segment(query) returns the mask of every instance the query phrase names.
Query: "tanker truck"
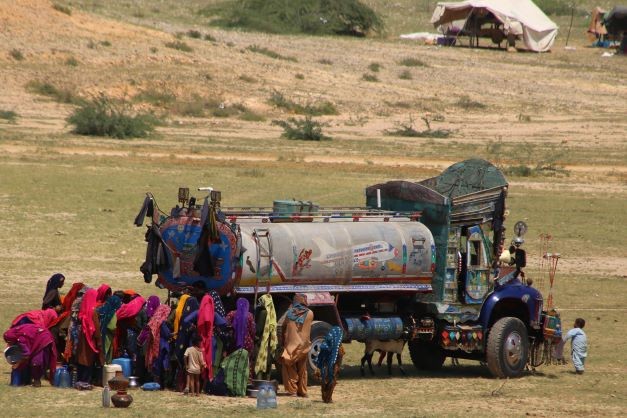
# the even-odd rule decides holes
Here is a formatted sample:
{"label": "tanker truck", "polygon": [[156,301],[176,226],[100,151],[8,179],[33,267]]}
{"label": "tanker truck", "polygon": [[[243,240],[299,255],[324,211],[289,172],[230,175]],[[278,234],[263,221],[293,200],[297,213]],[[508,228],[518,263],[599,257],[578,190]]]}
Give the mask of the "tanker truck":
{"label": "tanker truck", "polygon": [[160,212],[152,194],[147,194],[134,224],[141,227],[144,217],[150,218],[145,237],[148,244],[145,261],[140,268],[147,283],[156,275],[156,286],[170,290],[189,288],[197,291],[216,290],[227,303],[238,297],[248,298],[252,307],[260,294],[272,294],[278,319],[286,312],[295,293],[305,293],[315,318],[311,332],[312,348],[308,356],[311,369],[324,336],[334,324],[343,328],[345,342],[375,340],[406,339],[413,364],[419,369],[435,370],[441,367],[447,357],[470,359],[484,362],[495,377],[518,377],[527,365],[538,366],[545,360],[546,343],[559,334],[559,320],[554,312],[544,312],[541,293],[499,262],[505,239],[505,203],[508,185],[501,171],[487,161],[472,159],[452,165],[437,176],[420,182],[392,181],[367,187],[365,207],[320,207],[311,201],[274,201],[272,207],[222,207],[220,191],[199,188],[205,196],[201,203],[184,188],[179,189],[178,203],[168,214]]}

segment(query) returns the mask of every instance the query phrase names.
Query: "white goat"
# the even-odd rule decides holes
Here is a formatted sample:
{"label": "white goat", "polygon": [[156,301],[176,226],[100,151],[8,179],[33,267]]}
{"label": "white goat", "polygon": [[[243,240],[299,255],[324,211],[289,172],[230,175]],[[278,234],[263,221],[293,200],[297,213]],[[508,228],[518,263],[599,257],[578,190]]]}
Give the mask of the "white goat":
{"label": "white goat", "polygon": [[401,358],[401,354],[407,341],[406,339],[395,339],[393,340],[388,340],[384,341],[378,340],[368,340],[365,344],[365,353],[361,360],[361,373],[363,377],[365,374],[364,364],[367,362],[372,375],[374,375],[374,371],[372,367],[372,357],[375,351],[378,351],[383,353],[378,363],[380,364],[384,356],[387,352],[387,362],[389,375],[392,375],[392,357],[395,352],[396,354],[400,372],[404,375],[407,373],[402,369]]}

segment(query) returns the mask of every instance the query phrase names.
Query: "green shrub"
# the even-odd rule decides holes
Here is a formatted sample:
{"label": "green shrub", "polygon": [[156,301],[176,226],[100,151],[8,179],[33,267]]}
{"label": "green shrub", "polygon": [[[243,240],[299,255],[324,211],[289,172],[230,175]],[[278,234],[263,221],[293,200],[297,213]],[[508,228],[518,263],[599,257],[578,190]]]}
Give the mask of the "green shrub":
{"label": "green shrub", "polygon": [[21,50],[15,48],[10,51],[9,50],[9,55],[14,59],[17,61],[21,61],[24,60],[24,56]]}
{"label": "green shrub", "polygon": [[66,65],[75,67],[79,65],[79,63],[77,59],[73,57],[70,57],[66,59],[65,63]]}
{"label": "green shrub", "polygon": [[399,79],[408,80],[414,79],[413,78],[412,73],[408,70],[403,70],[399,75]]}
{"label": "green shrub", "polygon": [[34,80],[27,83],[26,87],[29,92],[53,98],[56,102],[71,104],[78,104],[82,103],[82,100],[76,96],[74,92],[65,88],[59,88],[48,82],[45,82]]}
{"label": "green shrub", "polygon": [[146,137],[153,131],[155,126],[159,121],[151,114],[131,114],[129,107],[124,103],[116,103],[111,99],[101,94],[90,101],[86,102],[74,111],[67,119],[68,123],[74,125],[75,127],[73,132],[81,135],[100,136],[106,136],[121,139],[139,137]]}
{"label": "green shrub", "polygon": [[191,38],[197,39],[201,39],[202,38],[202,34],[200,31],[196,30],[190,30],[187,32],[187,36]]}
{"label": "green shrub", "polygon": [[304,80],[305,76],[301,73],[297,73],[296,75],[295,73],[295,78],[300,80]]}
{"label": "green shrub", "polygon": [[318,63],[325,65],[331,65],[334,63],[331,60],[327,59],[323,59],[325,58],[318,60]]}
{"label": "green shrub", "polygon": [[425,122],[427,129],[422,131],[416,130],[413,125],[413,120],[410,116],[408,124],[400,124],[396,129],[392,130],[385,130],[384,133],[390,136],[413,137],[430,138],[448,138],[450,135],[450,131],[446,130],[437,129],[435,130],[431,129],[430,120],[426,117],[420,118]]}
{"label": "green shrub", "polygon": [[53,9],[58,11],[67,15],[71,15],[73,13],[72,12],[71,8],[65,5],[58,3],[54,2],[56,3],[53,3]]}
{"label": "green shrub", "polygon": [[201,14],[212,15],[217,12],[221,17],[212,23],[228,27],[238,27],[250,30],[274,33],[302,33],[320,35],[330,35],[334,34],[358,36],[363,36],[372,32],[381,32],[384,26],[383,22],[371,8],[356,0],[236,0],[221,6],[208,7],[200,11]]}
{"label": "green shrub", "polygon": [[244,112],[239,116],[239,119],[246,121],[253,122],[261,122],[266,120],[264,116],[261,115],[249,110],[248,110]]}
{"label": "green shrub", "polygon": [[176,96],[173,92],[152,88],[141,91],[133,97],[133,101],[140,102],[149,103],[156,106],[166,106],[171,104],[176,101]]}
{"label": "green shrub", "polygon": [[271,96],[268,102],[270,104],[294,113],[313,116],[332,115],[337,115],[338,113],[337,109],[334,104],[328,101],[320,102],[316,104],[311,104],[303,105],[285,97],[281,92],[274,91]]}
{"label": "green shrub", "polygon": [[399,60],[399,65],[410,67],[428,67],[428,65],[419,59],[408,57],[409,58],[405,58],[400,61]]}
{"label": "green shrub", "polygon": [[246,48],[246,50],[268,56],[271,58],[289,61],[293,62],[297,62],[297,59],[295,57],[287,56],[282,55],[278,53],[267,48],[256,45],[251,45]]}
{"label": "green shrub", "polygon": [[362,80],[370,82],[378,82],[379,80],[376,75],[372,74],[364,73],[362,76]]}
{"label": "green shrub", "polygon": [[204,40],[208,41],[215,42],[217,41],[215,37],[210,34],[205,34],[204,36]]}
{"label": "green shrub", "polygon": [[112,45],[110,41],[106,40],[102,41],[101,40],[100,45],[101,45],[105,47],[110,47]]}
{"label": "green shrub", "polygon": [[373,72],[379,72],[382,67],[381,64],[374,62],[375,63],[371,63],[368,67],[369,70]]}
{"label": "green shrub", "polygon": [[18,115],[15,111],[7,110],[0,110],[0,119],[6,120],[9,122],[13,123],[17,119]]}
{"label": "green shrub", "polygon": [[303,119],[290,118],[285,121],[275,120],[271,123],[282,127],[284,131],[282,137],[292,140],[304,140],[313,141],[330,140],[331,138],[323,134],[322,131],[323,124],[312,119],[311,116],[307,116]]}
{"label": "green shrub", "polygon": [[166,47],[174,49],[185,52],[192,52],[193,50],[189,45],[182,41],[176,40],[178,41],[166,42],[165,45]]}

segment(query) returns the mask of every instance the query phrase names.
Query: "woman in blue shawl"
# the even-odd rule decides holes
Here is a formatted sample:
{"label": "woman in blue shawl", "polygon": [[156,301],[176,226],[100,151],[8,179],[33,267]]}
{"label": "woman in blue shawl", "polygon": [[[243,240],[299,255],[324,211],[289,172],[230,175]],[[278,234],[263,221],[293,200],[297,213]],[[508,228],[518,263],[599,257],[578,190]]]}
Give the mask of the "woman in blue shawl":
{"label": "woman in blue shawl", "polygon": [[113,355],[112,345],[115,332],[117,325],[116,311],[121,307],[122,303],[121,299],[118,296],[114,295],[107,298],[105,303],[97,309],[100,321],[100,329],[102,341],[104,342],[105,360],[108,364],[112,361]]}
{"label": "woman in blue shawl", "polygon": [[315,361],[316,365],[319,369],[321,382],[322,399],[324,403],[331,403],[333,391],[337,382],[337,378],[339,373],[344,352],[342,345],[343,332],[339,326],[334,326],[326,336],[324,341],[320,346],[320,350],[318,356]]}

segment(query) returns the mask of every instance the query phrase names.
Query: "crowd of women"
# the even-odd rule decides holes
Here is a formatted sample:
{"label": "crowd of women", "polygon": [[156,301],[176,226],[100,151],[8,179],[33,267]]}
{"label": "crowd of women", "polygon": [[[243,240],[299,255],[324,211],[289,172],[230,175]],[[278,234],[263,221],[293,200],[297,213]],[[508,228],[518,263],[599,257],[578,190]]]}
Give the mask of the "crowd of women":
{"label": "crowd of women", "polygon": [[[314,313],[307,307],[306,295],[296,295],[285,315],[281,336],[277,335],[277,318],[271,294],[262,295],[253,309],[246,298],[238,298],[230,311],[216,291],[183,291],[163,302],[155,295],[146,298],[132,290],[113,290],[105,283],[94,289],[80,282],[73,283],[65,296],[60,291],[66,281],[64,275],[57,273],[48,280],[41,308],[17,316],[3,336],[9,346],[19,346],[20,355],[13,365],[12,383],[39,386],[45,376],[51,383],[57,364],[65,364],[74,371],[78,386],[101,384],[102,367],[117,358],[129,358],[133,374],[142,382],[157,382],[162,387],[187,393],[199,387],[206,393],[218,395],[245,396],[247,386],[252,379],[268,380],[275,359],[281,363],[282,378],[287,395],[307,396],[307,354],[311,346],[309,335]],[[318,359],[323,385],[323,400],[330,402],[343,352],[341,345],[341,329],[336,327],[327,336]],[[283,349],[278,353],[279,337]]]}

